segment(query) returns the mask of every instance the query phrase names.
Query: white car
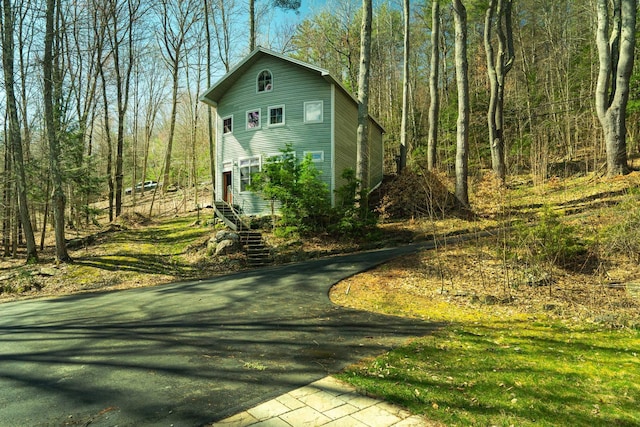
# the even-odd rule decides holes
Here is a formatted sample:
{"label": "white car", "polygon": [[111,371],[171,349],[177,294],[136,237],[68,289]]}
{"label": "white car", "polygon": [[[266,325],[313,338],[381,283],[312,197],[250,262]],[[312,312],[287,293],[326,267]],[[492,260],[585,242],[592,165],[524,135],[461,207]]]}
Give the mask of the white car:
{"label": "white car", "polygon": [[[144,187],[145,192],[146,191],[154,189],[159,185],[156,181],[148,180],[149,181],[139,182],[135,187],[136,193],[137,193],[141,192]],[[129,196],[132,192],[132,188],[130,187],[125,189],[125,194]]]}

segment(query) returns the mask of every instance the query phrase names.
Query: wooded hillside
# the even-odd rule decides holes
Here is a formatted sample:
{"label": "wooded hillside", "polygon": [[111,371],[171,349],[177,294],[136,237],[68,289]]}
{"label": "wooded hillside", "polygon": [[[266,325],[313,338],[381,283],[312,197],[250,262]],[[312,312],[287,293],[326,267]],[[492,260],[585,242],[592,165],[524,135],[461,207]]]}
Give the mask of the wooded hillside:
{"label": "wooded hillside", "polygon": [[[37,246],[50,232],[55,218],[58,242],[64,242],[64,228],[81,228],[96,216],[96,202],[101,201],[112,220],[137,204],[136,183],[148,180],[158,181],[157,195],[171,189],[192,188],[213,180],[212,149],[215,145],[211,112],[197,97],[248,52],[251,42],[329,69],[354,96],[357,90],[360,53],[361,3],[347,0],[320,2],[189,0],[95,0],[84,2],[63,0],[3,1],[1,7],[3,125],[0,144],[4,160],[1,166],[3,256],[18,256],[18,247],[26,243],[29,258],[37,257]],[[455,175],[458,109],[455,58],[454,14],[465,8],[468,73],[468,174],[479,177],[490,168],[503,176],[530,174],[535,185],[551,177],[593,172],[611,174],[627,172],[640,152],[638,141],[640,106],[640,75],[634,66],[637,0],[467,0],[409,3],[405,13],[399,1],[382,1],[373,3],[369,112],[386,127],[385,171],[396,174],[403,141],[408,167],[424,164],[451,176]],[[404,52],[408,58],[405,126],[403,122]],[[605,135],[617,144],[607,156]],[[194,197],[189,202],[192,207],[212,202]],[[407,41],[404,22],[408,22]]]}

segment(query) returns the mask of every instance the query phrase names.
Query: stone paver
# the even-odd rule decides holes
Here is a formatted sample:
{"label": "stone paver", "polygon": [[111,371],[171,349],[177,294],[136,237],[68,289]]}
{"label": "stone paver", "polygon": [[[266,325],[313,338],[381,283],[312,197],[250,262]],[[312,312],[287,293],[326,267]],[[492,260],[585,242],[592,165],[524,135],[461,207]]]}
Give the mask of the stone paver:
{"label": "stone paver", "polygon": [[261,404],[244,412],[213,424],[213,426],[228,427],[257,427],[261,426],[320,427],[424,427],[432,425],[422,418],[411,414],[403,408],[378,400],[358,394],[353,387],[332,377],[326,377],[311,384],[291,391],[277,398]]}

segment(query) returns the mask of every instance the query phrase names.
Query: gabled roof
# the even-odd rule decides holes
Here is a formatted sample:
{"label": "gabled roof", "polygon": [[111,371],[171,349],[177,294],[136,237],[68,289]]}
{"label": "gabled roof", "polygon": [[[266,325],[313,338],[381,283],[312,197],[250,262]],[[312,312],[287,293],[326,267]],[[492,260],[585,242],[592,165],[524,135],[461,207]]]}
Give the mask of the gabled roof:
{"label": "gabled roof", "polygon": [[[234,66],[231,70],[222,77],[200,97],[200,100],[213,107],[216,107],[220,99],[228,89],[232,87],[245,73],[253,64],[261,58],[268,56],[274,57],[300,67],[317,74],[322,77],[328,82],[334,85],[351,99],[357,105],[358,101],[340,82],[331,76],[328,70],[313,65],[275,52],[261,47],[259,47],[254,50],[239,63]],[[384,132],[384,129],[376,119],[370,116],[373,122]]]}

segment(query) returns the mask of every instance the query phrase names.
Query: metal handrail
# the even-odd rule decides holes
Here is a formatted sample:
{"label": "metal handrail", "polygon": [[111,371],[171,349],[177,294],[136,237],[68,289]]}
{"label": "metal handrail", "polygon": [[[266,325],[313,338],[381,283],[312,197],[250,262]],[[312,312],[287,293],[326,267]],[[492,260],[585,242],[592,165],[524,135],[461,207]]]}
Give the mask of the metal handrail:
{"label": "metal handrail", "polygon": [[221,202],[230,210],[237,222],[237,223],[232,221],[218,209],[214,202],[214,209],[219,218],[221,218],[225,224],[235,231],[238,231],[238,224],[240,224],[242,228],[250,229],[250,227],[245,223],[241,217],[239,212],[233,207],[233,205],[223,200]]}

